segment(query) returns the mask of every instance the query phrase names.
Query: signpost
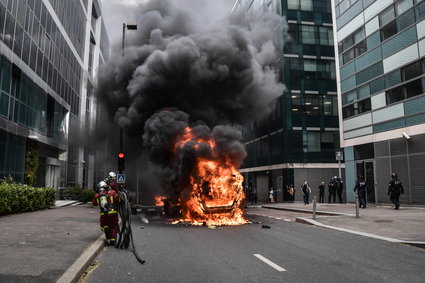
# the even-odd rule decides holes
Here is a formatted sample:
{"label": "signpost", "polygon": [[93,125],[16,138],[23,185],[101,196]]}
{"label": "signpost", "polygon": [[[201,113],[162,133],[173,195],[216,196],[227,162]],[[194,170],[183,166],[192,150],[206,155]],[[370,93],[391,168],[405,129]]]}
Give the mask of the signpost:
{"label": "signpost", "polygon": [[117,174],[117,183],[122,184],[124,184],[125,183],[126,175],[124,174]]}
{"label": "signpost", "polygon": [[341,177],[341,162],[344,158],[343,153],[342,151],[337,151],[336,154],[336,159],[338,162],[338,167],[339,171],[338,175],[339,173],[338,177]]}

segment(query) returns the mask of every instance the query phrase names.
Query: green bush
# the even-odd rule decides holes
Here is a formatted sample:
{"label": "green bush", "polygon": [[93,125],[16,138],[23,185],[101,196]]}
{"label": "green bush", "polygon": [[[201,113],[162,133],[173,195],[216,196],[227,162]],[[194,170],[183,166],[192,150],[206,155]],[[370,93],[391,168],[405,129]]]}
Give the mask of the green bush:
{"label": "green bush", "polygon": [[49,208],[53,207],[55,202],[55,196],[56,190],[53,188],[37,188],[25,185],[18,184],[8,181],[4,180],[0,180],[0,215],[4,215],[9,214],[32,211]]}
{"label": "green bush", "polygon": [[79,201],[84,202],[88,202],[93,200],[95,193],[93,190],[87,189],[83,189],[80,196]]}
{"label": "green bush", "polygon": [[92,200],[95,194],[95,192],[89,189],[85,189],[81,188],[77,183],[77,185],[70,187],[67,188],[63,191],[62,196],[65,199],[73,200],[77,200],[81,202],[87,202]]}

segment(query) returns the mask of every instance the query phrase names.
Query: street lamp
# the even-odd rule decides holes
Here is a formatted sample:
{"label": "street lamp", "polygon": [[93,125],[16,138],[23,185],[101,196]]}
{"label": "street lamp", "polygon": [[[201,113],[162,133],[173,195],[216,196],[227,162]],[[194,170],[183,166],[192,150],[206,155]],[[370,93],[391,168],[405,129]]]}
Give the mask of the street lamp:
{"label": "street lamp", "polygon": [[[129,30],[137,30],[137,24],[133,23],[123,23],[122,45],[122,56],[124,56],[125,43],[126,33],[126,29]],[[120,129],[120,139],[119,144],[120,142],[120,146],[119,150],[120,154],[124,152],[123,149],[123,131],[121,126]],[[118,169],[119,173],[122,174],[123,168],[119,164]]]}
{"label": "street lamp", "polygon": [[123,23],[123,28],[122,45],[122,55],[124,55],[125,43],[125,38],[126,32],[125,34],[126,29],[129,30],[137,30],[137,24],[133,23]]}

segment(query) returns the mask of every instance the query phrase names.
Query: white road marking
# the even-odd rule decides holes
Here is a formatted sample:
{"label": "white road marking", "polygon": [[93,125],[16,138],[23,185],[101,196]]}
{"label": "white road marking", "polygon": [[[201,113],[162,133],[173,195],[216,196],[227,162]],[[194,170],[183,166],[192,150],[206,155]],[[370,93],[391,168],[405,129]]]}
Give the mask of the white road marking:
{"label": "white road marking", "polygon": [[285,269],[274,263],[268,259],[263,256],[259,254],[252,254],[256,257],[267,264],[274,268],[278,271],[280,272],[285,271],[286,271]]}
{"label": "white road marking", "polygon": [[284,219],[284,221],[291,222],[291,220],[289,219]]}
{"label": "white road marking", "polygon": [[276,217],[275,218],[275,219],[280,220],[282,220],[282,218]]}

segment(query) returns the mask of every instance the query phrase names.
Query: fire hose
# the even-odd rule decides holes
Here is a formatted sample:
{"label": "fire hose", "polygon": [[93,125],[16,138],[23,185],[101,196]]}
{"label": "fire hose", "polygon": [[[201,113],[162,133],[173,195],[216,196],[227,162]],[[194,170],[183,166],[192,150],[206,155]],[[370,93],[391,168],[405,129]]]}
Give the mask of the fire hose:
{"label": "fire hose", "polygon": [[127,249],[131,242],[133,254],[140,263],[143,264],[145,263],[145,260],[141,259],[136,250],[134,243],[131,226],[131,209],[127,193],[123,190],[118,193],[120,201],[119,200],[118,210],[122,223],[121,227],[119,227],[118,235],[118,239],[115,244],[115,248],[123,248]]}

